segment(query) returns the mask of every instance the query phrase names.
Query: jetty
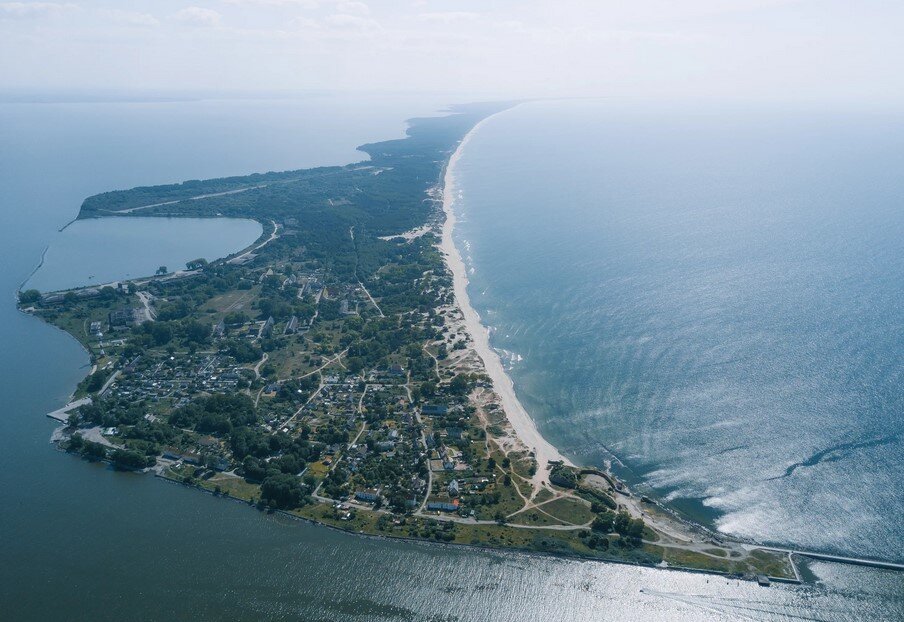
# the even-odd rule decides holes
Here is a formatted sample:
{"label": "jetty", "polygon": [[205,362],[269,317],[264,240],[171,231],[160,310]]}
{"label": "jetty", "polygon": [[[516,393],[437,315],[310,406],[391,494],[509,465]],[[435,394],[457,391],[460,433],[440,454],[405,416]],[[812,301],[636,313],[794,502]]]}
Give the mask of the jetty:
{"label": "jetty", "polygon": [[57,420],[63,423],[67,423],[71,412],[76,409],[84,405],[92,404],[92,399],[89,397],[85,397],[68,403],[60,409],[47,413],[47,417]]}
{"label": "jetty", "polygon": [[787,553],[790,559],[794,556],[804,557],[817,560],[889,570],[900,571],[904,571],[904,563],[864,558],[853,557],[810,551],[775,547],[758,546],[754,548],[772,551]]}

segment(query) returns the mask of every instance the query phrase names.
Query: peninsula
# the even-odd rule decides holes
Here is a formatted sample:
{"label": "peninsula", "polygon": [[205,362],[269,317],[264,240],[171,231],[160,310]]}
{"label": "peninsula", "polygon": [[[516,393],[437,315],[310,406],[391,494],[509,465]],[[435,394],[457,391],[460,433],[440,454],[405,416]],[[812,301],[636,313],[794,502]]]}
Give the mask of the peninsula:
{"label": "peninsula", "polygon": [[468,138],[484,119],[513,105],[496,103],[455,107],[445,116],[411,120],[406,138],[361,146],[370,159],[355,164],[189,182],[103,193],[84,200],[77,218],[149,216],[253,218],[264,225],[264,234],[250,247],[220,260],[197,259],[182,267],[160,266],[155,276],[60,292],[20,291],[20,307],[75,336],[90,353],[92,368],[67,407],[50,415],[63,422],[53,439],[67,451],[123,469],[142,470],[222,496],[356,533],[705,570],[749,577],[794,579],[797,574],[785,553],[727,540],[682,521],[646,498],[637,498],[605,469],[574,466],[542,437],[520,402],[468,298],[466,269],[452,240],[455,163]]}

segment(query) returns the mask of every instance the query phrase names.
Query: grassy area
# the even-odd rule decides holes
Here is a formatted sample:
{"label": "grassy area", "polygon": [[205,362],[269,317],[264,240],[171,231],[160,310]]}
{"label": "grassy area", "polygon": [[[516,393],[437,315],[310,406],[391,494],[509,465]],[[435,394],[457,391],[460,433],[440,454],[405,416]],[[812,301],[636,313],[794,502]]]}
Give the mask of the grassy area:
{"label": "grassy area", "polygon": [[319,362],[315,365],[310,352],[303,343],[297,345],[294,343],[288,347],[268,353],[268,363],[276,368],[276,377],[281,378],[294,377],[298,377],[309,373],[321,366]]}
{"label": "grassy area", "polygon": [[325,465],[322,461],[318,461],[312,463],[308,465],[308,469],[306,474],[310,474],[319,479],[325,477],[329,473],[330,467],[329,465]]}
{"label": "grassy area", "polygon": [[518,494],[514,485],[506,486],[500,482],[493,486],[492,492],[498,492],[500,496],[498,503],[491,505],[479,505],[474,509],[478,519],[483,520],[493,520],[499,514],[506,516],[520,509],[524,506],[524,500]]}
{"label": "grassy area", "polygon": [[260,294],[260,286],[255,286],[247,290],[233,290],[220,295],[215,296],[208,300],[200,309],[203,313],[214,312],[211,317],[218,321],[227,313],[241,311],[253,318],[256,314],[255,310],[250,309],[250,303]]}
{"label": "grassy area", "polygon": [[535,504],[540,504],[553,499],[555,495],[549,490],[545,488],[542,488],[533,500]]}
{"label": "grassy area", "polygon": [[208,480],[202,481],[202,485],[209,490],[215,490],[217,485],[223,493],[227,493],[233,497],[244,500],[260,499],[260,487],[256,484],[249,483],[245,479],[238,477],[219,474]]}
{"label": "grassy area", "polygon": [[728,558],[723,555],[715,557],[704,553],[675,548],[671,548],[654,545],[645,545],[644,549],[653,554],[660,557],[671,565],[696,568],[721,572],[743,574],[764,574],[777,577],[794,578],[793,572],[789,566],[785,557],[781,555],[761,550],[754,551],[746,558],[742,560]]}
{"label": "grassy area", "polygon": [[508,523],[532,526],[538,526],[561,525],[563,522],[545,513],[533,508],[531,508],[508,519]]}
{"label": "grassy area", "polygon": [[582,525],[593,520],[594,516],[589,506],[582,502],[571,498],[561,498],[539,506],[543,511],[564,522],[576,525]]}

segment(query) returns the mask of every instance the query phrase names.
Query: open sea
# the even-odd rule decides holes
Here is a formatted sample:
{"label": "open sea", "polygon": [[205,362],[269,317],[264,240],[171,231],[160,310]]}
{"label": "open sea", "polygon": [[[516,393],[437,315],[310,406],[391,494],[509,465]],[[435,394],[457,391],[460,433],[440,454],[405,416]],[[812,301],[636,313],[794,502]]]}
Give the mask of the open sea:
{"label": "open sea", "polygon": [[[900,133],[887,119],[812,119],[800,127],[793,118],[644,114],[614,116],[590,104],[531,104],[494,118],[475,137],[461,160],[463,239],[469,242],[475,303],[497,330],[493,343],[523,357],[512,366],[519,392],[550,438],[571,455],[590,462],[615,454],[640,481],[703,512],[727,531],[900,558],[900,448],[895,419],[899,412],[901,303],[900,205],[892,173],[901,165]],[[559,621],[898,620],[904,617],[903,575],[826,563],[810,564],[818,583],[768,588],[701,574],[362,538],[273,516],[146,476],[118,472],[60,453],[47,441],[54,425],[43,414],[62,405],[87,369],[88,357],[72,338],[15,309],[14,293],[48,251],[30,285],[51,288],[126,277],[202,255],[209,259],[236,251],[259,235],[258,226],[214,219],[187,224],[118,220],[79,223],[59,234],[87,195],[113,188],[355,161],[357,144],[402,136],[404,118],[438,112],[446,101],[358,94],[290,99],[0,103],[0,293],[0,617],[4,620],[148,620]],[[819,198],[811,195],[804,176],[821,181]]]}
{"label": "open sea", "polygon": [[688,108],[586,101],[529,103],[494,117],[475,134],[460,160],[457,239],[473,271],[470,289],[475,308],[493,329],[492,343],[508,359],[518,394],[548,439],[582,464],[613,461],[617,471],[641,491],[664,499],[686,514],[728,534],[821,551],[904,561],[904,318],[904,117],[839,112]]}

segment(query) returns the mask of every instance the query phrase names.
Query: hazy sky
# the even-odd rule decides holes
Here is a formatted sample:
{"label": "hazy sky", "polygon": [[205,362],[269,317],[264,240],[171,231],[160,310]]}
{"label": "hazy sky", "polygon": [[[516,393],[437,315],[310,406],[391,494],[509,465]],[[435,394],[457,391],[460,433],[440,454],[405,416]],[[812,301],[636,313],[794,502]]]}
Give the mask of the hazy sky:
{"label": "hazy sky", "polygon": [[338,89],[444,91],[486,96],[593,95],[759,99],[845,100],[904,104],[904,0],[175,0],[102,1],[74,0],[70,2],[0,2],[0,88],[221,89]]}

